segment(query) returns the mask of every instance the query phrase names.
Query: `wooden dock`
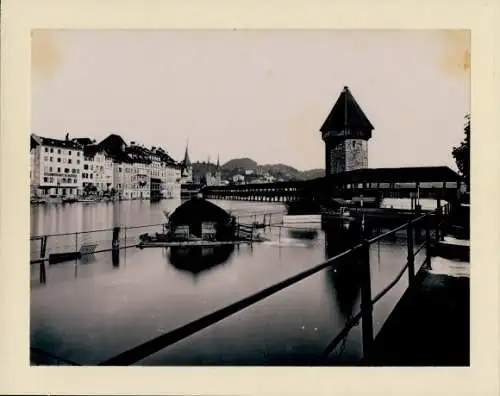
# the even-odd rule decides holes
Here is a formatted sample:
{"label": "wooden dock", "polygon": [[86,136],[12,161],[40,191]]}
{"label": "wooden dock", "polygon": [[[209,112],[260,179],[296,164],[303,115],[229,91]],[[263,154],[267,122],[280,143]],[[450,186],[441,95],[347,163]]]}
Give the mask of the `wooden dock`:
{"label": "wooden dock", "polygon": [[[157,242],[141,242],[136,246],[140,248],[153,247],[212,247],[232,245],[247,244],[251,244],[253,241],[247,240],[240,240],[236,241],[190,241],[168,242],[159,241]],[[259,242],[259,240],[254,240],[253,242]]]}

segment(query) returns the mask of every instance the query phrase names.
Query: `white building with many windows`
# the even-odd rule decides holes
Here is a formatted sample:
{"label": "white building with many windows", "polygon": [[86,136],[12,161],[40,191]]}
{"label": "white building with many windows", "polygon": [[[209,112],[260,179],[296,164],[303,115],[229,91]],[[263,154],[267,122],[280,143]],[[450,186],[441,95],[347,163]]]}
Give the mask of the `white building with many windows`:
{"label": "white building with many windows", "polygon": [[63,140],[45,138],[34,135],[31,136],[30,158],[30,180],[32,197],[55,196],[59,197],[82,196],[93,196],[97,197],[112,196],[122,199],[143,199],[180,198],[182,165],[176,162],[161,148],[155,147],[148,149],[133,142],[129,145],[118,135],[112,134],[98,144],[89,138],[81,138],[69,140],[69,135]]}
{"label": "white building with many windows", "polygon": [[51,196],[56,197],[67,197],[80,195],[82,190],[81,175],[83,167],[83,147],[76,142],[70,141],[67,134],[65,140],[61,140],[41,137],[32,134],[31,139],[31,173],[32,191],[34,196],[41,197]]}

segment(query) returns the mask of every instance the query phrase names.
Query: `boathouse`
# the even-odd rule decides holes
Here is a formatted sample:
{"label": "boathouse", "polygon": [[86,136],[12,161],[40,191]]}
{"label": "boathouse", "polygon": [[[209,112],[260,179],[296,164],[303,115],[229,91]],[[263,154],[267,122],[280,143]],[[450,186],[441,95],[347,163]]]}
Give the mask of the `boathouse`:
{"label": "boathouse", "polygon": [[227,212],[218,206],[208,201],[201,197],[195,197],[180,205],[169,217],[169,223],[170,229],[175,239],[192,239],[215,240],[227,240],[233,238],[234,224],[234,218]]}

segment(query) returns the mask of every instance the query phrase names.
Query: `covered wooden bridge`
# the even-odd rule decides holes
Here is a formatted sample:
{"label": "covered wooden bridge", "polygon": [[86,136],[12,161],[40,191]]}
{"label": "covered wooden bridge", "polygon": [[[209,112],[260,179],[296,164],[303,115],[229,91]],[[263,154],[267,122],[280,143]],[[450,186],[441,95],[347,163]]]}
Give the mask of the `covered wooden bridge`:
{"label": "covered wooden bridge", "polygon": [[443,199],[451,202],[458,197],[461,187],[461,178],[455,171],[445,166],[431,167],[377,168],[360,169],[331,175],[326,177],[305,181],[297,181],[219,186],[206,186],[201,191],[204,197],[210,199],[244,200],[252,201],[290,202],[300,199],[313,197],[316,199],[327,200],[338,197],[349,198],[362,195],[369,196],[376,195],[388,198],[408,198],[413,197]]}

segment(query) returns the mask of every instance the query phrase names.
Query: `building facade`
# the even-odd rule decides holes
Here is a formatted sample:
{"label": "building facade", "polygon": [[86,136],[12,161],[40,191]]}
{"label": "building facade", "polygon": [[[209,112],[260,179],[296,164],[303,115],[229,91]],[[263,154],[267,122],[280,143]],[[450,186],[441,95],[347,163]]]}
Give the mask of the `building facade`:
{"label": "building facade", "polygon": [[368,168],[368,141],[372,136],[372,132],[374,128],[352,95],[348,87],[344,88],[320,130],[322,134],[322,138],[325,143],[325,165],[326,175]]}
{"label": "building facade", "polygon": [[[221,171],[219,158],[218,156],[216,167],[215,165],[215,170],[212,172],[207,172],[205,176],[205,181],[207,186],[218,186],[222,185],[222,173]],[[210,163],[209,166],[211,165]]]}
{"label": "building facade", "polygon": [[32,198],[49,196],[60,197],[112,197],[120,199],[180,198],[182,163],[178,163],[171,158],[164,149],[153,147],[149,149],[132,141],[128,146],[120,136],[112,134],[99,143],[87,138],[69,139],[69,135],[63,140],[45,138],[34,135],[31,136],[30,152],[30,189]]}
{"label": "building facade", "polygon": [[81,174],[83,167],[83,149],[81,145],[70,140],[67,134],[65,140],[46,138],[32,135],[30,151],[31,159],[31,189],[34,196],[39,197],[46,197],[48,196],[57,197],[79,196],[82,191]]}

